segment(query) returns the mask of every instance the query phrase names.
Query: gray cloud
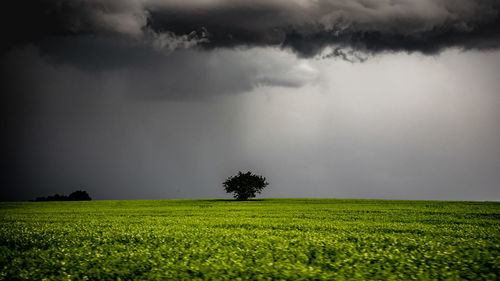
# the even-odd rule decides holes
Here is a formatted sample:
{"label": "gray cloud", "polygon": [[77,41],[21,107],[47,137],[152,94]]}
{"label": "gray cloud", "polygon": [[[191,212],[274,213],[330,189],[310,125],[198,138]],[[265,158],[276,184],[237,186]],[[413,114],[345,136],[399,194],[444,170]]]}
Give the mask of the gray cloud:
{"label": "gray cloud", "polygon": [[183,48],[166,52],[157,50],[141,44],[123,44],[107,37],[86,35],[74,37],[58,37],[45,39],[35,46],[11,54],[6,56],[17,56],[22,53],[30,50],[42,59],[54,65],[67,65],[91,72],[100,72],[119,71],[128,78],[122,82],[127,86],[128,96],[135,98],[155,98],[182,99],[205,98],[222,94],[232,94],[246,92],[260,86],[300,87],[309,83],[315,83],[320,74],[306,60],[298,58],[289,52],[283,52],[275,48],[238,48],[230,49],[224,48],[208,51],[190,48]]}
{"label": "gray cloud", "polygon": [[268,86],[292,88],[300,87],[317,81],[319,73],[309,62],[299,59],[288,53],[283,53],[273,49],[253,49],[244,51],[236,50],[217,50],[210,52],[205,52],[193,50],[184,50],[175,52],[163,57],[159,62],[146,68],[128,68],[122,71],[127,78],[124,82],[128,95],[137,98],[167,98],[179,100],[208,98],[217,95],[223,95],[247,92],[259,87]]}
{"label": "gray cloud", "polygon": [[76,0],[60,1],[39,0],[35,11],[26,12],[19,4],[8,4],[5,22],[17,18],[22,19],[20,24],[11,24],[6,27],[11,35],[9,42],[28,41],[34,42],[49,36],[72,36],[86,34],[113,38],[122,44],[140,44],[169,51],[179,48],[190,48],[197,45],[206,48],[245,46],[273,46],[293,49],[300,56],[315,56],[327,47],[352,49],[369,53],[392,51],[419,52],[432,54],[449,47],[457,47],[467,49],[485,49],[498,48],[500,44],[500,3],[495,0],[424,0],[420,1],[404,0],[397,1],[387,0],[327,0],[307,1],[301,0],[247,1],[200,0],[188,1],[159,1],[155,0],[139,1],[130,0],[120,1],[105,1],[101,0],[83,1]]}
{"label": "gray cloud", "polygon": [[[102,37],[81,36],[74,39],[62,38],[48,40],[38,47],[32,46],[8,53],[3,59],[4,77],[11,76],[9,68],[19,68],[21,64],[31,65],[35,63],[74,68],[91,73],[113,73],[120,78],[124,96],[134,99],[156,99],[185,100],[206,99],[219,95],[237,94],[250,91],[258,87],[268,86],[294,88],[317,82],[321,74],[306,60],[297,58],[293,54],[270,48],[236,49],[220,49],[209,52],[193,49],[180,49],[167,54],[144,47],[130,47]],[[40,72],[35,70],[31,73],[25,69],[25,73],[10,78],[15,80]],[[85,52],[91,48],[94,52]]]}

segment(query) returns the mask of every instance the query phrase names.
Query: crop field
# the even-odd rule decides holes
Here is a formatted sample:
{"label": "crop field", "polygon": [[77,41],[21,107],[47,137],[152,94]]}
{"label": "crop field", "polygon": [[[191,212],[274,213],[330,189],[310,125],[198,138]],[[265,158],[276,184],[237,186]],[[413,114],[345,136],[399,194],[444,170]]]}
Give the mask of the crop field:
{"label": "crop field", "polygon": [[459,279],[500,280],[500,202],[398,201],[382,200],[292,199],[264,199],[243,202],[228,200],[173,200],[0,203],[0,280],[72,280],[211,279],[295,280],[299,279],[330,280],[358,279],[399,280],[417,279],[455,280]]}

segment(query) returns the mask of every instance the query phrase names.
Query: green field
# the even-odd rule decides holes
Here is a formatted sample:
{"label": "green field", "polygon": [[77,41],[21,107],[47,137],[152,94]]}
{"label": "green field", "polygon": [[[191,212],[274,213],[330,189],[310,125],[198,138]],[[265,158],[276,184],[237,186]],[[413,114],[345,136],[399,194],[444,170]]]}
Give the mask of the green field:
{"label": "green field", "polygon": [[114,279],[263,279],[319,279],[323,280],[362,279],[396,280],[419,279],[455,280],[459,279],[500,280],[500,202],[459,202],[313,199],[266,199],[243,202],[228,200],[173,200],[0,203],[0,279],[58,280],[63,279],[99,280]]}

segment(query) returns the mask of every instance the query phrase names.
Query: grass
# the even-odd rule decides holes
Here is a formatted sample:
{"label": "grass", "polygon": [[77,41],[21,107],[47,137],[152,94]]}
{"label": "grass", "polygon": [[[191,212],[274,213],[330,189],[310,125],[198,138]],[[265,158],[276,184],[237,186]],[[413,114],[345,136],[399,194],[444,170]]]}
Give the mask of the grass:
{"label": "grass", "polygon": [[328,280],[359,279],[399,280],[416,279],[454,280],[459,279],[500,280],[500,203],[490,202],[393,201],[385,200],[288,199],[266,199],[241,202],[226,200],[176,200],[0,203],[0,280],[59,280],[78,279],[82,280],[199,279],[281,279],[285,280],[306,279]]}

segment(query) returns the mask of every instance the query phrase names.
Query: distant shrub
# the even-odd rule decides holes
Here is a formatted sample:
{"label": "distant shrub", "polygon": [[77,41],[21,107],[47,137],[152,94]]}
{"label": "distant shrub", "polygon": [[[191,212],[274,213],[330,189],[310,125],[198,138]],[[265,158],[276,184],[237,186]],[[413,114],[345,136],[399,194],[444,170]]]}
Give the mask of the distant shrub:
{"label": "distant shrub", "polygon": [[70,201],[90,201],[91,199],[89,195],[86,191],[80,190],[76,190],[78,191],[75,191],[69,195],[67,200]]}
{"label": "distant shrub", "polygon": [[89,201],[92,199],[91,198],[87,192],[82,190],[78,190],[73,192],[69,195],[69,196],[56,194],[51,196],[43,197],[38,197],[34,200],[30,200],[33,201],[37,202],[46,201]]}

